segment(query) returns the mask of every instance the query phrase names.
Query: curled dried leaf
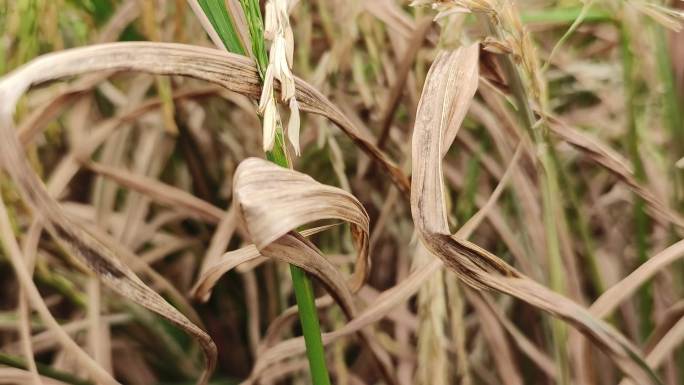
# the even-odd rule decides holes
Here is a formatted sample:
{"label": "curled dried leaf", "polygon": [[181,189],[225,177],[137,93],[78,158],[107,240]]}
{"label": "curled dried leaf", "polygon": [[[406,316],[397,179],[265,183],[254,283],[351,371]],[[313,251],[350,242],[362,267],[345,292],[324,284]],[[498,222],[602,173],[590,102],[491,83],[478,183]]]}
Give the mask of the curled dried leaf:
{"label": "curled dried leaf", "polygon": [[369,247],[369,219],[365,210],[358,200],[346,191],[319,183],[307,175],[286,169],[259,158],[248,158],[239,165],[235,173],[234,182],[234,191],[236,203],[246,227],[257,249],[261,251],[277,239],[305,224],[332,219],[350,222],[352,236],[357,252],[355,271],[349,283],[352,291],[358,291],[364,283],[370,269]]}
{"label": "curled dried leaf", "polygon": [[[115,291],[138,304],[161,315],[195,337],[202,346],[206,359],[205,371],[197,382],[206,383],[216,362],[216,347],[209,336],[140,280],[121,260],[120,256],[79,224],[68,218],[55,200],[50,196],[45,187],[31,168],[16,134],[12,117],[16,104],[21,95],[32,85],[63,77],[97,70],[116,69],[146,69],[144,63],[157,60],[141,58],[121,50],[117,53],[113,45],[103,45],[44,56],[20,68],[0,80],[0,99],[4,102],[0,108],[0,161],[16,184],[23,197],[39,217],[43,218],[46,229],[69,253],[84,262],[98,277]],[[169,73],[171,69],[158,62],[153,66],[160,73]],[[90,57],[91,52],[95,58]]]}
{"label": "curled dried leaf", "polygon": [[[3,88],[7,98],[14,99],[32,84],[37,84],[52,80],[91,72],[108,70],[119,71],[131,70],[155,74],[187,76],[207,81],[257,100],[261,94],[261,81],[254,62],[246,57],[203,47],[170,43],[132,42],[134,43],[109,43],[67,50],[42,56],[25,65],[3,79]],[[409,182],[407,176],[375,145],[376,141],[361,130],[321,93],[307,83],[295,77],[295,95],[300,111],[308,112],[324,116],[340,127],[353,141],[385,170],[402,193],[409,195]],[[13,110],[13,106],[4,103],[3,108]],[[280,85],[276,84],[275,89],[280,91]]]}
{"label": "curled dried leaf", "polygon": [[[328,289],[349,319],[354,319],[357,313],[353,303],[351,293],[360,290],[370,270],[369,247],[369,218],[363,206],[353,195],[341,189],[319,183],[307,175],[281,167],[260,158],[248,158],[237,167],[234,179],[234,199],[242,220],[257,250],[264,256],[297,265],[318,278]],[[352,239],[357,249],[356,266],[352,276],[346,284],[337,269],[307,240],[294,230],[306,224],[330,219],[347,221],[350,225]],[[369,330],[358,331],[361,342],[374,354],[375,362],[388,383],[393,384],[397,382],[389,356],[374,340]],[[266,367],[256,365],[249,380],[253,380],[261,375]],[[246,250],[251,259],[255,252]]]}
{"label": "curled dried leaf", "polygon": [[426,247],[466,283],[476,288],[493,289],[510,295],[566,321],[576,328],[606,352],[627,375],[643,384],[657,384],[661,382],[644,361],[639,351],[623,336],[613,328],[591,315],[586,309],[526,277],[494,255],[472,243],[451,235],[446,217],[446,211],[442,179],[442,157],[454,138],[444,133],[452,132],[454,125],[459,125],[475,93],[472,85],[478,83],[477,72],[472,70],[477,68],[478,49],[477,44],[451,52],[440,54],[430,69],[419,104],[413,136],[412,160],[413,164],[411,203],[412,214],[416,228]]}

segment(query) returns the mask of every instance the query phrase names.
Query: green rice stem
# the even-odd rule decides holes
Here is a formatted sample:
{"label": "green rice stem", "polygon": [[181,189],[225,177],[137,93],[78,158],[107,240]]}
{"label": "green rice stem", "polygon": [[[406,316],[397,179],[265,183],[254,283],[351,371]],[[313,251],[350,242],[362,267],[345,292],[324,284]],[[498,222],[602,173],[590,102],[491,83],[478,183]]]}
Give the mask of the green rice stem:
{"label": "green rice stem", "polygon": [[[293,286],[306,348],[313,385],[330,385],[330,378],[326,364],[325,353],[322,341],[320,326],[317,313],[312,282],[304,270],[294,265],[290,265]],[[262,80],[268,65],[268,54],[264,41],[263,20],[259,6],[259,2],[255,0],[239,0],[246,18],[252,43],[252,51]],[[229,51],[244,55],[245,51],[239,40],[231,19],[223,1],[200,0],[203,10],[216,30]],[[278,124],[274,146],[272,150],[266,152],[266,158],[277,165],[288,168],[291,166],[287,154],[282,125]]]}

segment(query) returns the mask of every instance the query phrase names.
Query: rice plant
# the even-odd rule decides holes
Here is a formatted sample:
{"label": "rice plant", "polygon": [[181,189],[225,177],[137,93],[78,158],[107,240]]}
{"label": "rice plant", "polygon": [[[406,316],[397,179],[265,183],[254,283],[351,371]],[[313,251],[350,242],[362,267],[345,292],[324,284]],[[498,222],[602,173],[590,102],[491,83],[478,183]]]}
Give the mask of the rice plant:
{"label": "rice plant", "polygon": [[299,0],[0,0],[0,283],[0,383],[17,384],[463,384],[680,384],[684,382],[684,264],[684,177],[683,107],[684,77],[683,6],[676,1],[608,1],[414,0]]}

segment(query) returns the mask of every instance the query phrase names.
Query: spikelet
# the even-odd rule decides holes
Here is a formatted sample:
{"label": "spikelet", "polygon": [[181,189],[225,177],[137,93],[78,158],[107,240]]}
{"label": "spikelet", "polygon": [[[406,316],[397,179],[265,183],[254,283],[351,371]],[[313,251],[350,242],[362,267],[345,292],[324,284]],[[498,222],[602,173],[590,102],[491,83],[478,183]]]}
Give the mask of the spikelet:
{"label": "spikelet", "polygon": [[300,155],[299,138],[300,121],[298,104],[295,98],[295,81],[291,70],[294,46],[293,33],[289,22],[288,11],[293,1],[283,0],[269,0],[265,7],[265,27],[264,36],[266,40],[270,41],[269,64],[267,68],[258,110],[264,115],[263,131],[264,139],[264,150],[271,150],[274,142],[277,124],[280,119],[275,100],[273,89],[273,82],[276,78],[281,83],[281,102],[287,102],[290,110],[290,115],[287,127],[287,136],[297,155]]}

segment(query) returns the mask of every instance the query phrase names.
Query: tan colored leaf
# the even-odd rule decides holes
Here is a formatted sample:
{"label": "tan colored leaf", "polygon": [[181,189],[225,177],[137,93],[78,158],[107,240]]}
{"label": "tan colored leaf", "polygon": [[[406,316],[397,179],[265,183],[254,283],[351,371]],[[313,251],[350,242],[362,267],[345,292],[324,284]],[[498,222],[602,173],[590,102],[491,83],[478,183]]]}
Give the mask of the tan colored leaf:
{"label": "tan colored leaf", "polygon": [[559,119],[552,117],[549,119],[551,131],[556,135],[586,155],[605,168],[625,183],[633,191],[641,197],[648,204],[649,210],[649,214],[655,219],[665,223],[671,222],[682,229],[684,226],[684,217],[671,208],[654,194],[649,188],[637,180],[629,163],[626,159],[596,138],[591,137],[587,134],[565,124]]}
{"label": "tan colored leaf", "polygon": [[[191,291],[192,296],[201,301],[206,302],[211,295],[211,291],[221,277],[231,270],[242,264],[260,259],[266,260],[266,257],[261,254],[254,244],[250,244],[239,249],[224,253],[209,264],[204,267],[199,276],[195,285]],[[335,225],[329,225],[305,230],[300,233],[301,236],[306,237],[328,229]],[[281,259],[278,255],[277,259]]]}
{"label": "tan colored leaf", "polygon": [[358,200],[346,191],[319,183],[307,175],[283,168],[265,160],[257,158],[248,158],[239,165],[235,173],[234,190],[236,204],[241,213],[246,227],[257,249],[262,251],[275,240],[305,224],[331,219],[342,220],[350,223],[352,236],[357,250],[356,267],[349,284],[353,292],[358,291],[364,283],[370,268],[369,247],[369,219],[365,210]]}
{"label": "tan colored leaf", "polygon": [[[98,277],[115,291],[137,303],[163,316],[195,337],[203,348],[206,359],[206,368],[198,383],[206,383],[215,364],[216,356],[216,348],[209,336],[169,304],[158,294],[145,285],[121,260],[119,256],[79,224],[66,217],[60,207],[48,193],[44,186],[30,166],[15,133],[12,117],[17,100],[30,85],[83,72],[101,69],[115,63],[102,57],[94,59],[84,60],[83,52],[66,51],[61,58],[56,55],[48,55],[40,58],[3,78],[0,82],[0,98],[2,102],[0,113],[0,159],[4,167],[14,180],[23,197],[34,210],[36,214],[45,220],[45,226],[53,237],[72,255],[77,257],[89,267]],[[106,56],[108,49],[100,47],[94,49]],[[121,55],[120,61],[135,61],[132,57],[125,59],[125,55]]]}
{"label": "tan colored leaf", "polygon": [[[111,43],[73,49],[42,56],[17,70],[3,79],[6,97],[14,99],[24,92],[29,86],[60,78],[96,71],[112,70],[116,71],[129,70],[165,75],[175,75],[188,76],[208,81],[257,100],[261,91],[261,81],[254,63],[248,58],[214,49],[171,43],[158,43],[136,42],[134,43]],[[364,151],[387,171],[398,188],[407,196],[409,191],[409,184],[407,176],[376,147],[375,141],[359,130],[343,113],[318,91],[300,79],[296,78],[296,97],[302,111],[325,116],[336,124]],[[12,109],[9,105],[5,104],[4,108]]]}
{"label": "tan colored leaf", "polygon": [[[48,102],[38,108],[18,126],[18,134],[21,144],[25,146],[32,141],[35,137],[45,126],[49,122],[61,113],[64,108],[84,94],[88,89],[92,89],[96,83],[105,79],[110,73],[103,73],[86,76],[63,89]],[[124,123],[132,121],[149,112],[161,106],[161,99],[154,98],[145,101],[131,109],[105,120],[101,121],[92,131],[101,131],[104,126],[112,126],[109,131]],[[180,100],[188,98],[201,98],[217,94],[222,89],[216,86],[206,86],[175,92],[172,96],[174,100]]]}
{"label": "tan colored leaf", "polygon": [[610,326],[595,318],[585,309],[568,299],[529,279],[494,255],[472,243],[451,235],[446,217],[445,203],[442,179],[442,156],[451,143],[442,141],[449,138],[445,134],[455,124],[460,125],[461,121],[454,121],[465,114],[455,114],[457,110],[467,110],[474,93],[471,83],[477,83],[477,74],[471,67],[477,67],[478,49],[477,44],[448,53],[440,54],[431,67],[419,104],[413,136],[412,164],[413,168],[411,202],[412,214],[416,228],[426,246],[465,282],[475,288],[496,290],[510,295],[566,321],[588,337],[610,356],[617,365],[629,376],[643,384],[658,384],[659,380],[645,362],[635,347],[625,338]]}
{"label": "tan colored leaf", "polygon": [[211,223],[216,223],[220,221],[224,214],[223,210],[204,201],[187,192],[145,176],[135,174],[126,170],[122,170],[99,163],[93,162],[87,162],[83,164],[91,170],[99,174],[112,179],[124,186],[134,190],[148,195],[154,199],[173,208],[176,208],[192,216],[198,217]]}
{"label": "tan colored leaf", "polygon": [[632,296],[637,289],[662,269],[684,256],[684,240],[680,240],[653,256],[626,277],[621,280],[607,290],[591,305],[590,309],[591,313],[598,317],[603,318],[607,316],[614,310],[624,301]]}
{"label": "tan colored leaf", "polygon": [[8,257],[27,299],[46,325],[49,330],[53,332],[56,338],[65,350],[72,354],[79,363],[88,371],[89,375],[100,383],[107,384],[119,384],[116,380],[78,345],[64,330],[58,322],[52,315],[47,305],[43,300],[39,291],[32,279],[31,273],[26,265],[25,258],[13,233],[9,217],[4,202],[0,196],[0,245]]}
{"label": "tan colored leaf", "polygon": [[481,296],[487,306],[498,321],[505,329],[516,343],[517,347],[529,357],[532,362],[533,362],[551,378],[557,378],[557,368],[554,362],[533,344],[523,332],[519,330],[517,326],[499,310],[495,303],[491,300],[483,292],[472,292],[476,295]]}
{"label": "tan colored leaf", "polygon": [[[319,183],[307,175],[281,167],[260,158],[248,158],[239,164],[234,177],[234,203],[256,249],[264,256],[299,266],[316,277],[323,283],[349,319],[354,319],[357,314],[351,293],[359,290],[365,281],[370,268],[369,249],[369,218],[364,208],[356,198],[344,190]],[[349,222],[353,241],[357,250],[356,266],[348,285],[341,277],[341,273],[307,240],[294,230],[306,224],[331,219]],[[358,332],[361,342],[374,354],[375,362],[388,383],[397,383],[391,360],[387,354],[375,341],[370,330],[362,330]],[[256,364],[248,381],[253,381],[260,377],[267,367]],[[243,259],[254,258],[256,253],[249,246],[242,255]],[[282,354],[281,358],[291,357]]]}
{"label": "tan colored leaf", "polygon": [[506,336],[492,309],[488,306],[481,293],[466,289],[465,293],[469,303],[473,306],[480,322],[480,331],[489,345],[493,360],[502,382],[513,385],[523,385],[523,380]]}

